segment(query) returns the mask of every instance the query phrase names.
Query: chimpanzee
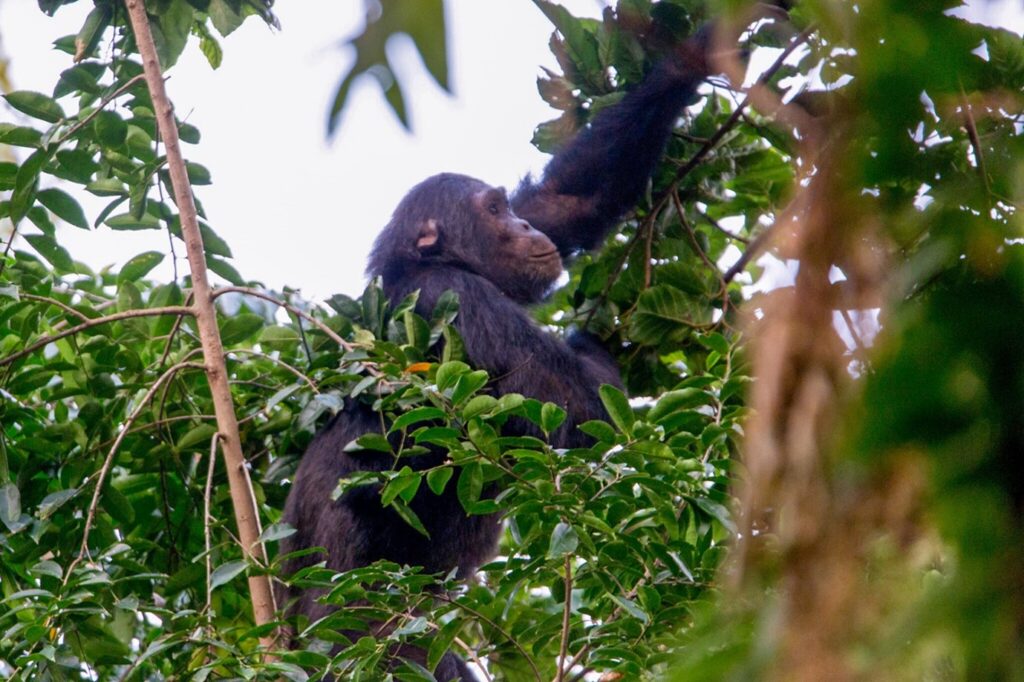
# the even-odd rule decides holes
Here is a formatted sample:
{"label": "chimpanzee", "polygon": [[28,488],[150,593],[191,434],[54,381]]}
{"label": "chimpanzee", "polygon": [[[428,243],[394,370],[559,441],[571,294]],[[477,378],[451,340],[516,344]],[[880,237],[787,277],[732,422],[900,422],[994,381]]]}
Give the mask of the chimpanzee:
{"label": "chimpanzee", "polygon": [[[617,369],[610,356],[591,338],[578,332],[564,341],[538,328],[523,305],[541,300],[562,272],[562,257],[596,246],[641,195],[681,111],[707,73],[708,34],[704,30],[655,66],[646,79],[617,105],[604,110],[548,163],[539,182],[526,178],[511,196],[481,181],[457,174],[442,174],[423,181],[403,198],[369,255],[368,275],[382,277],[386,296],[394,302],[419,289],[416,312],[428,317],[442,293],[451,289],[460,297],[456,321],[470,364],[488,371],[494,394],[516,393],[561,405],[568,417],[550,440],[555,447],[584,446],[589,440],[576,426],[588,420],[607,417],[597,392],[602,383],[620,384]],[[327,554],[302,557],[285,567],[288,573],[325,559],[328,567],[342,571],[383,559],[443,573],[457,567],[461,575],[470,575],[494,554],[501,524],[497,516],[467,516],[457,498],[454,481],[440,496],[422,489],[410,504],[430,534],[428,541],[379,500],[379,491],[371,486],[359,487],[331,501],[338,480],[358,470],[384,470],[393,466],[393,457],[371,452],[346,453],[345,445],[367,432],[382,432],[381,418],[364,404],[352,401],[317,434],[303,457],[286,504],[284,518],[297,532],[282,543],[285,553],[308,547],[324,547]],[[290,611],[315,620],[330,611],[311,592],[283,594]],[[462,661],[448,653],[434,672],[438,680],[474,679]],[[403,463],[420,470],[443,462],[444,452],[403,459]]]}

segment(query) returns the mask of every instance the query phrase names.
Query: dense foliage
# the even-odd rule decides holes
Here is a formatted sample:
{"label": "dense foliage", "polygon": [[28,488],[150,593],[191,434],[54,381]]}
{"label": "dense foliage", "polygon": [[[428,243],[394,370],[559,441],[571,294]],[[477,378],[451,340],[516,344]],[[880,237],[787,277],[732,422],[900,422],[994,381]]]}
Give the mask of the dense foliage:
{"label": "dense foliage", "polygon": [[[356,299],[339,294],[320,305],[248,282],[199,208],[208,267],[227,283],[215,294],[240,434],[271,559],[267,566],[246,562],[238,545],[191,305],[189,275],[164,283],[146,278],[168,253],[141,253],[117,270],[94,271],[59,244],[65,229],[163,230],[180,246],[181,229],[136,48],[120,2],[99,0],[79,34],[55,42],[70,58],[50,94],[8,91],[0,177],[5,232],[0,291],[0,675],[17,679],[317,678],[328,665],[344,679],[431,679],[417,664],[392,660],[398,641],[422,644],[433,663],[448,648],[480,662],[495,680],[581,679],[590,672],[637,680],[663,674],[684,650],[686,674],[707,679],[766,673],[782,650],[786,561],[760,563],[757,595],[721,590],[723,559],[737,528],[732,498],[748,416],[747,389],[756,370],[745,344],[770,312],[756,259],[773,235],[777,257],[800,257],[785,234],[807,169],[799,126],[760,113],[723,79],[714,79],[684,116],[644,202],[600,251],[575,261],[567,284],[536,314],[555,334],[577,325],[599,334],[619,361],[632,401],[610,386],[601,390],[610,421],[586,423],[593,447],[556,452],[542,440],[502,436],[508,418],[528,419],[548,434],[565,417],[558,406],[488,391],[488,375],[465,364],[453,325],[459,301],[446,297],[428,321],[412,312],[414,300],[385,301],[375,281]],[[833,559],[871,567],[869,618],[849,625],[856,636],[836,645],[870,675],[904,654],[907,676],[1022,673],[1021,525],[1024,373],[1019,347],[1024,295],[1017,212],[1024,49],[1018,36],[948,16],[945,5],[806,3],[782,20],[760,20],[742,35],[742,47],[773,62],[757,84],[773,91],[800,90],[799,105],[813,116],[838,116],[832,147],[842,191],[830,196],[835,236],[851,258],[835,261],[836,320],[826,331],[848,380],[823,474],[856,505],[869,502],[863,482],[912,477],[916,511],[901,514],[906,563],[892,544]],[[292,623],[309,647],[264,658],[259,639],[277,625],[254,626],[245,576],[276,575],[276,542],[292,531],[277,522],[298,459],[315,431],[348,397],[372,404],[401,445],[366,436],[351,446],[394,453],[395,470],[339,482],[339,489],[370,484],[415,528],[420,523],[408,503],[422,487],[438,492],[453,478],[467,515],[500,511],[508,521],[501,553],[471,585],[384,563],[339,575],[317,566],[293,577],[343,608],[318,623]],[[561,114],[535,131],[534,144],[549,152],[631,85],[707,16],[703,4],[681,0],[622,0],[601,19],[578,19],[551,2],[535,0],[557,29],[550,43],[562,69],[539,80],[539,94]],[[163,66],[172,66],[192,35],[215,67],[221,50],[213,32],[227,35],[251,14],[273,22],[266,4],[240,0],[162,0],[147,7]],[[440,3],[383,2],[384,20],[355,41],[361,60],[343,81],[332,117],[342,108],[352,78],[373,69],[391,32],[410,30],[439,82],[446,83],[443,50],[427,28],[442,25]],[[429,471],[413,471],[401,461],[428,445],[447,448],[451,459]],[[876,359],[861,337],[879,307],[885,340]],[[100,215],[87,216],[74,197],[82,191],[111,199]],[[351,641],[338,633],[387,622],[386,634]],[[209,183],[207,168],[189,163],[192,185]],[[181,122],[181,140],[197,145],[200,131]],[[388,99],[405,116],[397,83]],[[883,266],[862,268],[864,250]],[[51,13],[65,2],[39,1]]]}

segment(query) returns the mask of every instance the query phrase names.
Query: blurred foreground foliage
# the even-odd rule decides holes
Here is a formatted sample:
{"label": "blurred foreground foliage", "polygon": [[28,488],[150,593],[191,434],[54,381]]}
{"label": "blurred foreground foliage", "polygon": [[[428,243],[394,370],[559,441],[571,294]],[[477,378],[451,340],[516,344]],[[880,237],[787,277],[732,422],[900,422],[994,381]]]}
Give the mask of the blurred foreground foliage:
{"label": "blurred foreground foliage", "polygon": [[[447,648],[480,662],[495,680],[643,679],[666,674],[683,679],[757,678],[802,669],[788,658],[793,565],[810,578],[844,575],[861,596],[855,613],[813,603],[799,617],[837,623],[843,637],[821,642],[847,676],[950,679],[1024,676],[1022,523],[1024,428],[1024,268],[1018,215],[1024,46],[1019,36],[948,15],[949,3],[802,3],[783,20],[758,20],[742,37],[744,48],[772,63],[760,83],[837,133],[828,143],[842,191],[829,197],[830,238],[848,246],[831,265],[833,323],[824,334],[846,370],[818,473],[842,509],[889,509],[863,542],[850,547],[826,534],[786,544],[786,521],[756,527],[767,550],[741,589],[725,552],[737,531],[733,486],[743,480],[748,385],[779,381],[750,362],[746,342],[770,322],[770,301],[793,292],[779,273],[796,254],[793,223],[819,207],[801,204],[800,127],[752,107],[722,79],[715,78],[686,113],[644,200],[602,250],[576,259],[566,284],[536,315],[556,333],[582,326],[603,338],[620,363],[632,401],[612,388],[601,392],[610,420],[585,424],[593,447],[557,452],[540,439],[506,437],[501,428],[509,418],[527,419],[548,433],[564,418],[559,407],[518,396],[489,394],[487,375],[464,364],[454,326],[458,301],[447,298],[428,321],[412,313],[413,299],[385,302],[375,281],[357,299],[338,294],[321,306],[244,279],[199,203],[208,266],[227,283],[218,293],[220,329],[265,540],[272,545],[292,531],[277,523],[298,458],[316,429],[349,399],[371,403],[402,446],[366,436],[356,446],[394,452],[395,470],[339,483],[371,486],[416,528],[410,501],[455,481],[466,514],[502,512],[508,523],[501,554],[470,585],[385,563],[338,575],[317,566],[293,577],[343,608],[319,622],[294,624],[309,647],[263,660],[243,576],[275,572],[277,564],[247,566],[233,536],[230,501],[221,464],[210,460],[216,429],[189,304],[189,277],[159,283],[146,277],[173,252],[147,250],[118,268],[93,269],[60,244],[66,229],[162,230],[180,247],[180,231],[140,64],[119,3],[98,0],[79,34],[55,41],[70,59],[50,93],[11,91],[0,140],[12,153],[0,166],[5,231],[0,298],[0,675],[17,679],[319,678],[328,666],[344,679],[430,679],[423,667],[393,659],[399,643],[420,644],[434,663]],[[623,0],[598,19],[577,19],[553,2],[535,1],[557,29],[550,43],[561,70],[538,79],[539,93],[560,115],[535,129],[534,144],[551,152],[712,13],[696,2]],[[192,35],[215,67],[221,50],[209,27],[226,36],[249,14],[273,21],[266,4],[236,0],[149,2],[164,65],[172,65]],[[377,76],[373,31],[409,31],[440,84],[446,81],[437,6],[381,2],[380,25],[355,42],[361,58],[339,92],[335,116],[360,68]],[[450,459],[432,470],[412,471],[401,460],[428,445],[448,448]],[[351,640],[340,633],[385,621],[389,634]],[[82,191],[107,199],[97,216],[82,210]],[[211,182],[207,168],[189,163],[194,185]],[[180,122],[182,140],[198,144],[199,130]],[[401,116],[404,104],[395,84],[389,99]],[[64,2],[39,2],[51,14]]]}

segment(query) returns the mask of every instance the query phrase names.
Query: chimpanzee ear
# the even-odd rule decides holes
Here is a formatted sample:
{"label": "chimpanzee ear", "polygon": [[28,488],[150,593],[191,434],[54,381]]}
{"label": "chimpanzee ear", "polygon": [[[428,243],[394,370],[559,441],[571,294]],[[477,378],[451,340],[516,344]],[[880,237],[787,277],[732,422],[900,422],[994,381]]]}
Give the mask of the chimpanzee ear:
{"label": "chimpanzee ear", "polygon": [[434,219],[430,219],[420,224],[416,245],[417,249],[423,254],[427,254],[437,250],[440,246],[440,224]]}

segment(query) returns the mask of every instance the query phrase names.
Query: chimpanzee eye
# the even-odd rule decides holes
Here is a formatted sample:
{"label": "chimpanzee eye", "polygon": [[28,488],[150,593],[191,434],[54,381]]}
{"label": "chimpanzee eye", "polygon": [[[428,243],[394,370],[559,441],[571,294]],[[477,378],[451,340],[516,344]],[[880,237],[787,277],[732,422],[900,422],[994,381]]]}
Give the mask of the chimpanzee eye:
{"label": "chimpanzee eye", "polygon": [[497,203],[493,202],[489,204],[488,209],[489,213],[496,216],[499,214],[499,208]]}

